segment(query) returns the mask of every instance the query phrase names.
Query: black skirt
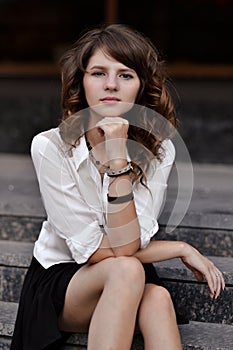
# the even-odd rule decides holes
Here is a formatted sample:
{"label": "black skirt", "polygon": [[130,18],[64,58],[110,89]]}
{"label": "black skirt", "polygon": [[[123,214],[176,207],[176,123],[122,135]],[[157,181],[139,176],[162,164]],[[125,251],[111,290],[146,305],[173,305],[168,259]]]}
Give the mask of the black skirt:
{"label": "black skirt", "polygon": [[12,340],[10,350],[38,350],[47,349],[47,345],[54,344],[54,349],[58,349],[59,343],[63,343],[68,335],[59,331],[57,321],[64,304],[66,289],[72,277],[81,266],[75,263],[62,263],[54,265],[46,269],[33,257],[25,278],[21,294],[17,316]]}
{"label": "black skirt", "polygon": [[[58,350],[61,346],[72,333],[61,332],[58,327],[58,316],[61,312],[63,308],[65,297],[67,287],[72,277],[83,265],[74,262],[68,263],[62,263],[54,265],[47,269],[43,268],[37,260],[33,257],[25,278],[21,294],[15,327],[11,344],[10,350]],[[153,264],[143,264],[146,277],[146,283],[153,283],[159,285],[163,285],[156,272]]]}

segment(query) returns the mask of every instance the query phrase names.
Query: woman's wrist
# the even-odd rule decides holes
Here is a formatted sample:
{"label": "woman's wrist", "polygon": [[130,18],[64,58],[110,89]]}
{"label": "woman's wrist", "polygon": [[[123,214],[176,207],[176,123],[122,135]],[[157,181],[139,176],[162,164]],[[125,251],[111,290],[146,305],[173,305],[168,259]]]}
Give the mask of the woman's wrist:
{"label": "woman's wrist", "polygon": [[106,172],[109,177],[117,177],[125,175],[130,173],[133,169],[133,166],[132,168],[131,162],[128,162],[125,166],[117,169],[114,169],[108,168]]}
{"label": "woman's wrist", "polygon": [[120,167],[127,163],[127,150],[126,143],[127,139],[123,138],[116,138],[112,139],[109,139],[105,140],[105,148],[108,161],[109,159],[110,167],[114,167],[115,165]]}
{"label": "woman's wrist", "polygon": [[125,167],[126,165],[127,167],[128,162],[126,158],[118,158],[116,159],[111,159],[109,162],[109,168],[112,170],[118,170]]}
{"label": "woman's wrist", "polygon": [[190,254],[193,249],[193,247],[189,244],[185,242],[181,241],[179,243],[179,257],[182,258],[186,258]]}

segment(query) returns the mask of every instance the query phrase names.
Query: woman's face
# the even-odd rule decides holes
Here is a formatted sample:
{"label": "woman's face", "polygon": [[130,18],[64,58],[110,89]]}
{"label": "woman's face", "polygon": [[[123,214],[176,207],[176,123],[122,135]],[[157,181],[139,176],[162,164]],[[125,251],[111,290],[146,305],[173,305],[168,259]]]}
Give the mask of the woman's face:
{"label": "woman's face", "polygon": [[84,90],[87,102],[89,106],[102,106],[101,108],[107,113],[115,108],[121,103],[132,104],[135,102],[140,86],[140,81],[136,72],[108,55],[102,50],[98,49],[91,57],[88,63],[85,74],[84,73],[83,84]]}

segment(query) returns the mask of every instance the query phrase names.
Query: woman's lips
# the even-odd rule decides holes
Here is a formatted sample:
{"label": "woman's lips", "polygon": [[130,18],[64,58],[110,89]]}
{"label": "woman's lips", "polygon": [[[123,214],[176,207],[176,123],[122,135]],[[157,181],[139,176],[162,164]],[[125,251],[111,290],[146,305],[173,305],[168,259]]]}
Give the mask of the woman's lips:
{"label": "woman's lips", "polygon": [[102,102],[107,103],[115,103],[120,101],[121,100],[115,97],[105,97],[99,100]]}

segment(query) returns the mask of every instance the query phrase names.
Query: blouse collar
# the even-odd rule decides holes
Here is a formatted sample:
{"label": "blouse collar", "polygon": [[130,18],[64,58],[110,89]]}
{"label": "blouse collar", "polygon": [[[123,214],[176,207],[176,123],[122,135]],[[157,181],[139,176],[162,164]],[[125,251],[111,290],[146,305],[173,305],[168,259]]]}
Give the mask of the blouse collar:
{"label": "blouse collar", "polygon": [[81,164],[81,163],[87,159],[88,159],[89,155],[89,152],[86,143],[85,136],[82,136],[79,140],[79,144],[72,150],[73,152],[73,156],[75,164],[76,169],[77,171]]}

